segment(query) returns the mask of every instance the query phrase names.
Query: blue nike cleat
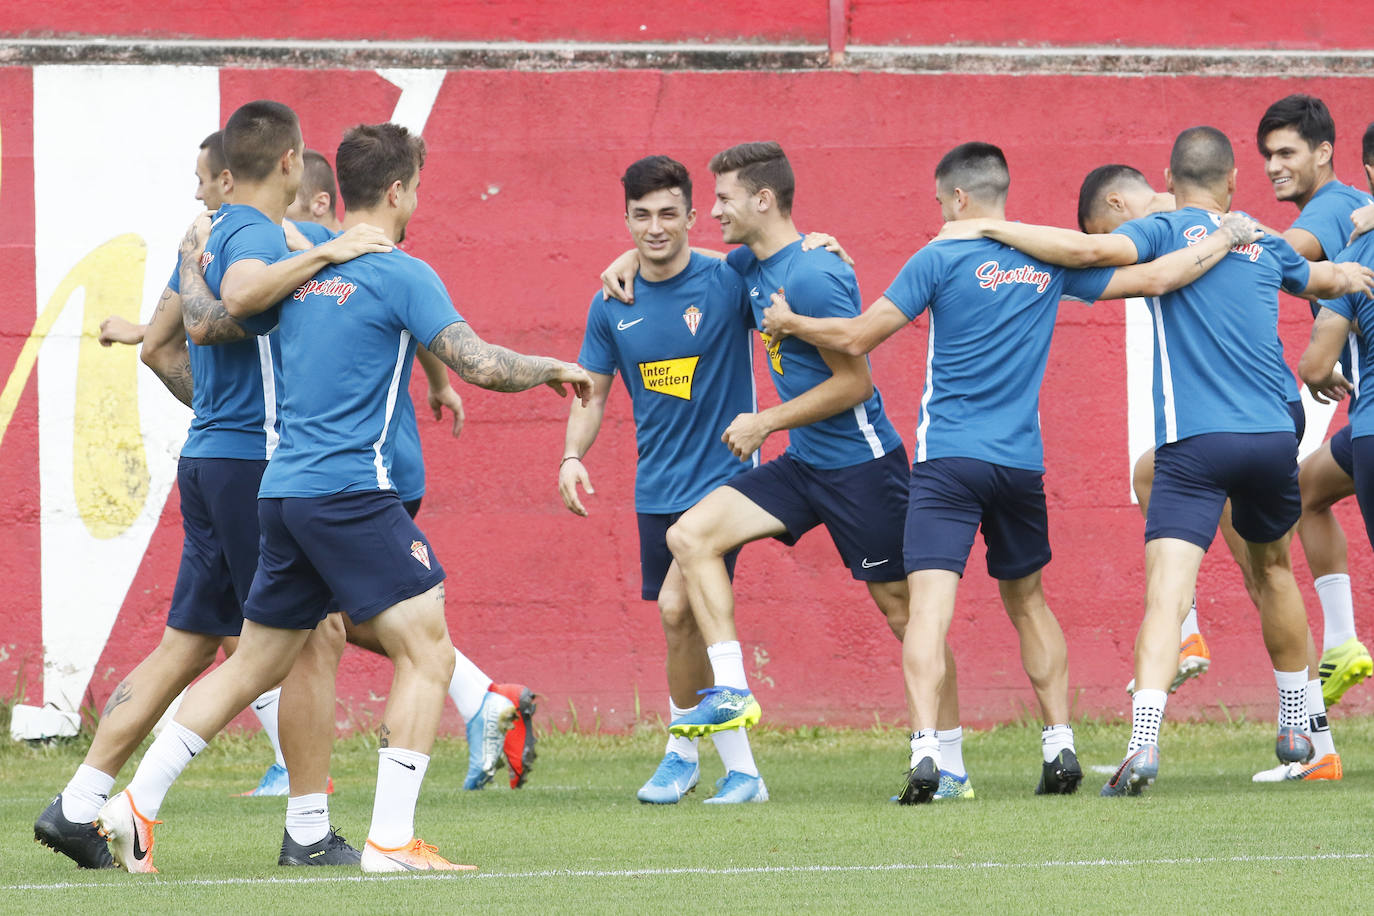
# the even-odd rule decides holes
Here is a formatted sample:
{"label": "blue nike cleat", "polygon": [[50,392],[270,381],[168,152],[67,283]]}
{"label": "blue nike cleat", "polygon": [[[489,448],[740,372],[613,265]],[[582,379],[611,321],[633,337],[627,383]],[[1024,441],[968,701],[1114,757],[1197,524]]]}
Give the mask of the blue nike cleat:
{"label": "blue nike cleat", "polygon": [[1159,750],[1157,744],[1146,744],[1128,755],[1102,789],[1100,795],[1104,797],[1130,795],[1135,796],[1151,785],[1157,777],[1159,765]]}
{"label": "blue nike cleat", "polygon": [[967,774],[961,777],[944,769],[940,770],[939,785],[932,798],[936,801],[950,799],[975,799],[975,793]]}
{"label": "blue nike cleat", "polygon": [[637,792],[637,798],[641,803],[652,804],[675,804],[694,789],[700,778],[699,762],[689,760],[674,752],[667,752],[652,776]]}
{"label": "blue nike cleat", "polygon": [[738,771],[731,771],[716,782],[716,794],[704,801],[705,804],[736,804],[752,802],[767,802],[769,798],[767,790],[761,776],[751,776]]}
{"label": "blue nike cleat", "polygon": [[499,693],[489,691],[485,695],[479,710],[466,724],[466,733],[469,746],[469,768],[463,784],[465,790],[481,790],[491,781],[498,766],[502,764],[502,754],[505,735],[512,728],[518,711],[516,705],[507,697]]}
{"label": "blue nike cleat", "polygon": [[252,790],[238,794],[239,797],[289,796],[289,774],[285,767],[279,764],[273,763],[265,772],[257,787]]}
{"label": "blue nike cleat", "polygon": [[721,686],[713,686],[697,693],[705,697],[694,709],[673,720],[668,730],[675,736],[693,738],[742,727],[747,729],[758,723],[761,717],[761,709],[750,689]]}

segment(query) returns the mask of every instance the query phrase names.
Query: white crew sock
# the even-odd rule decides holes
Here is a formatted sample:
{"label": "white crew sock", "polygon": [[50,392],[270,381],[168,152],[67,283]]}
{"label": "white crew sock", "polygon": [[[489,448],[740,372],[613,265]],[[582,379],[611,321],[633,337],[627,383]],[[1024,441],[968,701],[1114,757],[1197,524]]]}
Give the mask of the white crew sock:
{"label": "white crew sock", "polygon": [[1336,752],[1327,716],[1320,679],[1312,679],[1306,683],[1306,705],[1309,727],[1309,735],[1313,743],[1315,760]]}
{"label": "white crew sock", "polygon": [[1314,587],[1322,608],[1324,620],[1323,652],[1356,637],[1352,593],[1349,575],[1337,573],[1315,578]]}
{"label": "white crew sock", "polygon": [[911,754],[909,767],[914,769],[921,759],[925,757],[931,757],[938,769],[942,768],[941,749],[937,729],[925,729],[913,733],[910,738],[910,744]]}
{"label": "white crew sock", "polygon": [[1167,691],[1152,689],[1139,689],[1133,695],[1132,733],[1127,751],[1130,754],[1146,744],[1158,744],[1160,727],[1167,701]]}
{"label": "white crew sock", "polygon": [[94,822],[99,809],[107,802],[116,778],[88,765],[82,764],[76,771],[62,793],[62,813],[66,819],[75,823],[87,824]]}
{"label": "white crew sock", "polygon": [[448,690],[449,696],[466,722],[477,714],[493,681],[455,647],[455,664],[454,671]]}
{"label": "white crew sock", "polygon": [[[665,755],[670,752],[678,754],[682,758],[691,762],[699,761],[698,739],[677,736],[670,733],[665,748]],[[671,720],[675,720],[695,709],[697,707],[683,708],[679,707],[669,698]]]}
{"label": "white crew sock", "polygon": [[260,722],[264,733],[271,743],[275,756],[275,763],[284,768],[286,766],[281,749],[279,737],[279,705],[281,690],[280,685],[262,694],[249,705]]}
{"label": "white crew sock", "polygon": [[1308,671],[1306,667],[1297,671],[1287,672],[1274,670],[1279,697],[1279,707],[1278,726],[1283,727],[1294,727],[1306,731],[1308,726],[1307,697]]}
{"label": "white crew sock", "polygon": [[717,643],[706,648],[713,672],[715,685],[743,689],[748,689],[743,664],[741,644],[736,640]]}
{"label": "white crew sock", "polygon": [[174,720],[153,743],[143,757],[127,789],[139,812],[150,820],[156,820],[162,803],[171,786],[195,755],[206,747],[206,740]]}
{"label": "white crew sock", "polygon": [[295,842],[304,846],[312,845],[322,840],[328,835],[330,824],[327,793],[317,793],[288,798],[285,828]]}
{"label": "white crew sock", "polygon": [[738,728],[714,733],[712,738],[717,751],[727,772],[740,772],[750,776],[758,776],[759,774],[745,728]]}
{"label": "white crew sock", "polygon": [[936,731],[939,750],[939,759],[942,769],[958,777],[966,776],[967,772],[962,753],[962,745],[963,735],[962,726],[949,729]]}
{"label": "white crew sock", "polygon": [[1189,609],[1182,623],[1181,630],[1181,638],[1180,642],[1186,641],[1189,636],[1199,634],[1199,630],[1197,618],[1197,609],[1196,594],[1194,596]]}
{"label": "white crew sock", "polygon": [[375,845],[384,849],[396,849],[409,843],[414,837],[414,814],[419,792],[430,757],[415,751],[391,747],[379,749],[378,774],[371,825],[367,837]]}
{"label": "white crew sock", "polygon": [[1074,750],[1074,734],[1071,726],[1067,724],[1053,724],[1045,726],[1042,730],[1042,756],[1045,763],[1053,762],[1064,749]]}

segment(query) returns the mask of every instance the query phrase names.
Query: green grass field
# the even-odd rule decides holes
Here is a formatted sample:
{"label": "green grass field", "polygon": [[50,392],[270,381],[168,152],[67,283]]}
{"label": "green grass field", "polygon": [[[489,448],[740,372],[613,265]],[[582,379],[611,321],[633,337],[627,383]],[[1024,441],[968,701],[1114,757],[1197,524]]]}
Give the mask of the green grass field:
{"label": "green grass field", "polygon": [[[1343,783],[1251,784],[1251,772],[1274,764],[1270,724],[1166,724],[1161,781],[1141,799],[1097,798],[1104,776],[1090,772],[1077,796],[1042,798],[1031,794],[1039,773],[1038,729],[1014,725],[968,735],[965,751],[978,798],[907,808],[887,803],[905,770],[905,736],[896,730],[758,732],[754,747],[773,798],[768,804],[721,808],[700,804],[721,769],[713,750],[704,752],[703,786],[676,807],[642,806],[633,796],[662,753],[660,733],[624,737],[548,734],[530,785],[516,792],[500,784],[478,793],[461,792],[467,745],[447,738],[436,748],[416,817],[418,832],[453,860],[479,865],[481,872],[445,877],[367,877],[346,869],[283,869],[275,865],[285,800],[228,797],[255,784],[270,754],[264,739],[231,736],[212,745],[181,778],[164,807],[155,850],[160,876],[84,871],[32,841],[32,821],[78,765],[85,741],[54,747],[1,746],[0,911],[29,913],[218,912],[315,914],[448,912],[458,908],[499,912],[784,912],[804,909],[829,912],[1292,912],[1297,908],[1361,907],[1374,872],[1369,813],[1374,810],[1374,719],[1347,719],[1333,723],[1347,769]],[[375,747],[366,737],[341,740],[334,756],[333,821],[358,846],[365,839],[375,775]],[[1127,725],[1082,724],[1076,730],[1084,767],[1117,763],[1127,736]]]}

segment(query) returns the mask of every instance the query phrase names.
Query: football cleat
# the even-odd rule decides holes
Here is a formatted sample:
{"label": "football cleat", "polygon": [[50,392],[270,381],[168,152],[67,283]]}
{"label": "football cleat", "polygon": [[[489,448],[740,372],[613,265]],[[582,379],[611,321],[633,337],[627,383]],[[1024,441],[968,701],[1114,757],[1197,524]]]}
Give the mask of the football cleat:
{"label": "football cleat", "polygon": [[716,792],[712,797],[705,799],[704,804],[721,804],[760,803],[769,801],[768,792],[761,776],[751,776],[738,771],[731,771],[716,781]]}
{"label": "football cleat", "polygon": [[1041,778],[1035,790],[1036,795],[1056,794],[1061,795],[1072,794],[1076,792],[1083,777],[1083,773],[1073,748],[1065,748],[1052,760],[1043,764]]}
{"label": "football cleat", "polygon": [[[1180,648],[1178,668],[1169,689],[1169,693],[1174,693],[1189,679],[1200,676],[1208,670],[1211,661],[1210,652],[1205,640],[1200,633],[1194,633],[1184,640]],[[1128,694],[1134,695],[1135,681],[1133,677],[1126,688]]]}
{"label": "football cleat", "polygon": [[439,855],[436,847],[426,843],[418,837],[408,843],[396,848],[383,848],[368,840],[361,854],[360,862],[361,870],[366,873],[376,873],[439,870],[476,870],[477,866],[452,863]]}
{"label": "football cleat", "polygon": [[667,752],[652,776],[637,792],[637,798],[641,803],[652,804],[675,804],[684,796],[692,791],[698,783],[700,775],[700,769],[698,761],[690,761],[675,752]]}
{"label": "football cleat", "polygon": [[287,769],[283,766],[274,762],[268,767],[257,786],[253,789],[242,793],[238,793],[237,797],[289,796],[289,777]]}
{"label": "football cleat", "polygon": [[674,736],[694,738],[742,727],[747,729],[758,723],[761,717],[761,709],[750,689],[721,686],[715,686],[697,692],[704,697],[697,707],[677,718],[670,725],[669,730]]}
{"label": "football cleat", "polygon": [[278,862],[279,866],[331,866],[340,865],[359,866],[361,861],[361,853],[350,845],[332,826],[325,838],[313,844],[305,845],[296,842],[288,831],[284,831],[284,836]]}
{"label": "football cleat", "polygon": [[505,735],[503,745],[504,756],[510,771],[510,785],[512,789],[520,788],[525,782],[537,756],[535,748],[536,738],[532,723],[532,717],[536,711],[535,694],[526,686],[515,684],[493,684],[489,690],[500,694],[510,700],[516,707],[517,717]]}
{"label": "football cleat", "polygon": [[1284,763],[1303,763],[1312,757],[1314,750],[1310,737],[1303,729],[1292,726],[1279,726],[1276,740],[1276,754],[1279,760]]}
{"label": "football cleat", "polygon": [[149,819],[138,812],[129,793],[127,789],[112,798],[99,810],[96,822],[100,833],[107,841],[109,850],[116,865],[131,873],[157,873],[152,857],[154,842],[153,827],[163,822]]}
{"label": "football cleat", "polygon": [[1310,763],[1287,763],[1256,773],[1251,780],[1257,783],[1269,783],[1289,781],[1315,781],[1319,780],[1338,781],[1343,778],[1343,768],[1338,754],[1330,753]]}
{"label": "football cleat", "polygon": [[909,771],[897,798],[899,804],[912,805],[931,801],[940,785],[940,772],[933,757],[927,755],[920,758]]}
{"label": "football cleat", "polygon": [[1374,673],[1374,661],[1365,646],[1356,638],[1352,637],[1339,645],[1324,651],[1320,659],[1318,670],[1324,700],[1328,709],[1338,703],[1346,691]]}
{"label": "football cleat", "polygon": [[466,723],[466,733],[469,746],[469,768],[462,787],[466,790],[478,790],[483,788],[491,781],[498,766],[502,764],[502,753],[505,736],[510,731],[517,716],[517,708],[513,702],[501,693],[488,691],[477,713]]}
{"label": "football cleat", "polygon": [[[967,774],[961,777],[944,769],[940,770],[938,787],[931,799],[936,801],[948,799],[975,799],[975,793]],[[893,800],[900,801],[900,796]]]}
{"label": "football cleat", "polygon": [[41,814],[34,825],[34,835],[35,841],[72,859],[79,867],[95,869],[116,867],[107,844],[94,823],[79,823],[68,820],[62,811],[62,797],[60,793]]}
{"label": "football cleat", "polygon": [[1101,790],[1100,795],[1105,797],[1131,795],[1138,795],[1157,779],[1159,764],[1159,752],[1157,744],[1146,744],[1127,756]]}

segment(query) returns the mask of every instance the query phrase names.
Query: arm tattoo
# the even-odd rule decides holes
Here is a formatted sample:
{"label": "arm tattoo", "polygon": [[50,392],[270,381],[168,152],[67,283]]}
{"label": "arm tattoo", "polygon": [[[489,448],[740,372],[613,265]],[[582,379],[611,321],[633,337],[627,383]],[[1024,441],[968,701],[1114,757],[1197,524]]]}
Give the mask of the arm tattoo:
{"label": "arm tattoo", "polygon": [[389,741],[390,729],[385,723],[381,723],[379,730],[379,745],[381,748],[385,748],[389,747]]}
{"label": "arm tattoo", "polygon": [[116,689],[110,698],[102,713],[102,718],[108,717],[118,706],[132,699],[133,692],[127,680],[120,682]]}
{"label": "arm tattoo", "polygon": [[487,389],[505,392],[523,391],[552,379],[559,363],[551,358],[527,356],[481,340],[465,321],[457,321],[443,329],[428,348],[467,382]]}
{"label": "arm tattoo", "polygon": [[222,302],[216,299],[210,291],[198,266],[183,257],[180,275],[183,319],[188,333],[204,345],[227,343],[245,339],[251,335],[229,315]]}
{"label": "arm tattoo", "polygon": [[160,378],[168,389],[177,399],[188,407],[192,407],[193,389],[193,377],[189,359],[189,353],[183,350],[179,355],[175,364],[163,372],[157,372]]}

